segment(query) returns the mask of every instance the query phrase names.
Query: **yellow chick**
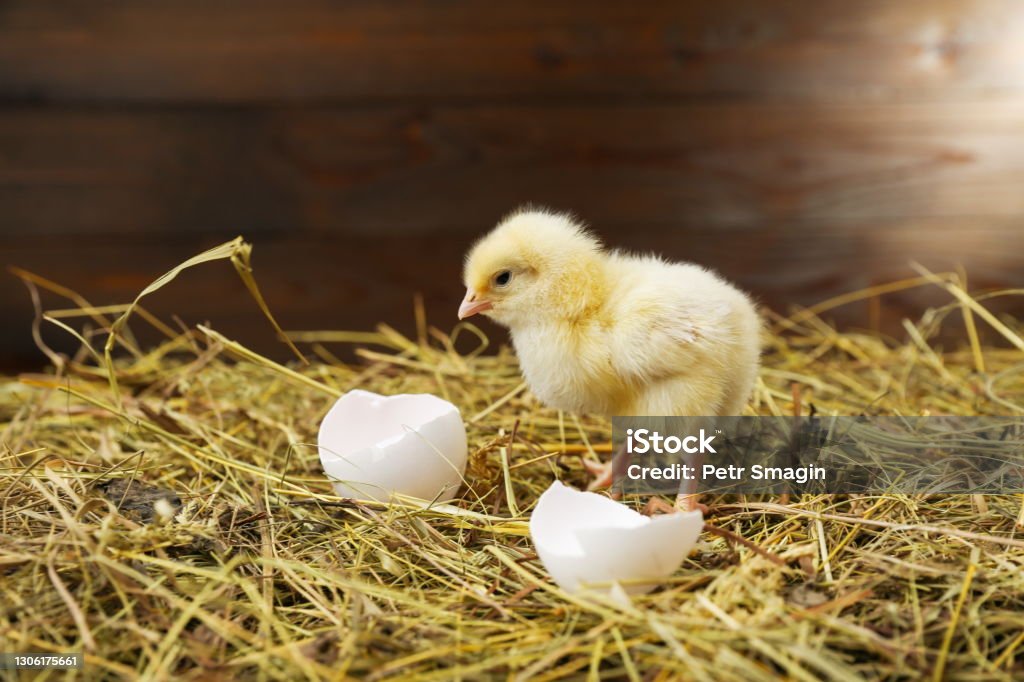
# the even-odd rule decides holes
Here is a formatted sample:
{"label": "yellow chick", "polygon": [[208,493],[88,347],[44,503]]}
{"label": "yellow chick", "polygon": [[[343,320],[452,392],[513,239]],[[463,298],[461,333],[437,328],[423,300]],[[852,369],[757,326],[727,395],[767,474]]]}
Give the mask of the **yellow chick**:
{"label": "yellow chick", "polygon": [[[564,411],[597,413],[608,416],[721,416],[741,414],[753,387],[759,366],[761,321],[753,304],[744,293],[703,267],[687,263],[671,263],[653,255],[636,255],[609,250],[569,215],[531,209],[514,212],[473,246],[465,260],[464,279],[467,291],[458,313],[461,320],[481,312],[509,329],[524,377],[534,394],[547,405]],[[602,483],[610,482],[612,468],[602,467]]]}

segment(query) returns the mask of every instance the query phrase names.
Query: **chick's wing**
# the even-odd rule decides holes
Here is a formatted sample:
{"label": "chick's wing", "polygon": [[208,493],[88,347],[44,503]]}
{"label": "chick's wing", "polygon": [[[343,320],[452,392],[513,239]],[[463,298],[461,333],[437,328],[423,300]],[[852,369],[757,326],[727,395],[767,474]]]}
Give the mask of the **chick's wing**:
{"label": "chick's wing", "polygon": [[704,301],[656,292],[638,292],[621,306],[608,334],[608,349],[611,363],[616,374],[629,383],[646,383],[682,374],[692,365],[710,360],[710,345],[719,342],[718,333],[728,315],[728,305],[722,301]]}

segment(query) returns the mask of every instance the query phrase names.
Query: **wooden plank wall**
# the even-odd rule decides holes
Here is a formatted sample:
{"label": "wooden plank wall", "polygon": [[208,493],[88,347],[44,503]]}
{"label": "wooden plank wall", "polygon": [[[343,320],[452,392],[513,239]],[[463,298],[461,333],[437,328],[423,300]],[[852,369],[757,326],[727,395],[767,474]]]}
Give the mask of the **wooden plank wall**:
{"label": "wooden plank wall", "polygon": [[[368,328],[382,319],[409,330],[413,291],[424,292],[431,321],[448,328],[459,300],[461,256],[468,244],[506,211],[527,201],[573,210],[613,243],[718,267],[777,310],[910,274],[909,259],[944,270],[960,262],[978,287],[1024,286],[1024,6],[1013,0],[713,0],[632,3],[615,1],[523,3],[271,0],[57,1],[9,0],[0,4],[0,263],[20,265],[76,289],[95,303],[127,302],[146,282],[194,252],[240,233],[255,242],[254,265],[272,306],[288,328]],[[263,351],[281,351],[228,266],[209,265],[182,278],[152,303],[159,312],[211,324]],[[29,333],[31,307],[25,287],[5,273],[0,286],[0,365],[11,369],[40,363]],[[899,329],[897,318],[941,297],[914,291],[885,299],[879,319],[862,304],[835,311],[839,323]]]}

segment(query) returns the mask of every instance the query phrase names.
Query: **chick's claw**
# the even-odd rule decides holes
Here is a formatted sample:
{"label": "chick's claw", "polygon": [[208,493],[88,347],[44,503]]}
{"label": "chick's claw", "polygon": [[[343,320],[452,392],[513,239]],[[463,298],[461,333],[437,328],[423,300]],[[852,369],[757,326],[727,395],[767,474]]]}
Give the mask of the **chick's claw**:
{"label": "chick's claw", "polygon": [[670,514],[679,511],[673,506],[658,496],[652,496],[645,505],[642,511],[643,514],[647,516],[653,516],[656,514]]}
{"label": "chick's claw", "polygon": [[699,501],[699,494],[678,494],[676,500],[675,509],[685,511],[690,511],[699,510],[706,517],[709,512],[709,508],[704,504]]}
{"label": "chick's claw", "polygon": [[606,463],[598,461],[583,459],[582,461],[583,465],[591,475],[595,477],[593,481],[588,486],[588,490],[592,491],[598,489],[609,487],[612,483],[614,478],[614,467],[612,462]]}
{"label": "chick's claw", "polygon": [[[707,516],[709,511],[707,506],[696,501],[696,495],[678,495],[675,506],[669,503],[660,497],[656,496],[652,496],[646,504],[642,512],[644,515],[651,516],[658,514],[669,514],[676,513],[680,511],[687,511],[700,510],[703,515]],[[683,501],[684,498],[692,498],[688,501]]]}
{"label": "chick's claw", "polygon": [[[615,462],[605,463],[584,459],[583,464],[590,474],[596,478],[588,485],[587,490],[592,491],[610,487],[614,481],[614,472]],[[609,492],[610,499],[620,500],[622,496],[621,491],[614,490]]]}

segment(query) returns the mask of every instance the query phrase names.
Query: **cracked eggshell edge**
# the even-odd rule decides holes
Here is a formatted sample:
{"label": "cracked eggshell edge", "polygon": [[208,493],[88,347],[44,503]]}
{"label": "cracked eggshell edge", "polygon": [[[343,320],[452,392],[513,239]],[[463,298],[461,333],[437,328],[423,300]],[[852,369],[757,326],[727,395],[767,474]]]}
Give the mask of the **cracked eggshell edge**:
{"label": "cracked eggshell edge", "polygon": [[[358,389],[346,393],[333,405],[322,420],[318,435],[318,449],[321,463],[339,496],[388,502],[394,493],[424,500],[448,501],[453,499],[461,485],[468,456],[466,431],[458,407],[432,394],[402,394],[386,396]],[[353,423],[360,408],[380,412],[382,438],[367,446],[349,449],[347,431],[366,427]],[[404,430],[394,434],[397,422]],[[387,414],[389,409],[402,414]]]}
{"label": "cracked eggshell edge", "polygon": [[575,490],[555,481],[540,498],[530,518],[530,533],[541,562],[558,585],[570,593],[579,592],[589,585],[606,593],[617,584],[630,595],[649,592],[675,572],[695,545],[703,528],[703,517],[700,511],[684,512],[653,517],[647,517],[603,495]]}

